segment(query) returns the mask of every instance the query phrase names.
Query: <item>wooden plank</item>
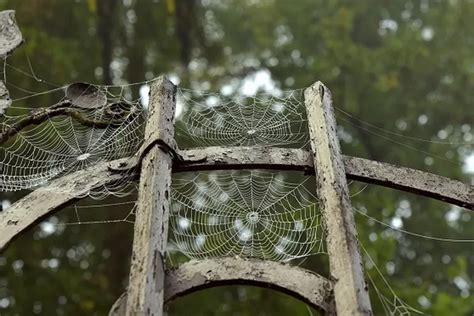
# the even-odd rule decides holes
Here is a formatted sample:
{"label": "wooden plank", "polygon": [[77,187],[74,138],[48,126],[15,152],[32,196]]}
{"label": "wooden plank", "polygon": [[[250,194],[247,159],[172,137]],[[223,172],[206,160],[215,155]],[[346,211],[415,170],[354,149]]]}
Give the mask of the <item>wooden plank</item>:
{"label": "wooden plank", "polygon": [[[109,183],[130,178],[138,165],[136,158],[122,159],[100,164],[51,181],[51,183],[34,191],[16,202],[5,211],[0,213],[0,253],[16,237],[43,218],[57,212],[65,205],[88,194],[89,192]],[[474,187],[456,180],[413,169],[351,156],[343,156],[346,175],[349,179],[375,184],[416,194],[454,204],[474,211]],[[174,165],[172,172],[232,169],[245,169],[254,168],[280,170],[296,170],[314,174],[313,160],[309,151],[298,149],[241,147],[237,148],[210,147],[205,149],[193,149],[181,151],[184,162]]]}
{"label": "wooden plank", "polygon": [[[306,303],[327,315],[334,315],[335,311],[333,298],[332,285],[330,281],[314,272],[286,264],[256,259],[245,259],[237,257],[196,260],[191,260],[177,267],[166,271],[165,290],[165,303],[169,303],[175,299],[197,291],[223,285],[249,285],[272,289],[289,295]],[[116,300],[108,316],[118,316],[124,314],[126,298],[126,292]]]}
{"label": "wooden plank", "polygon": [[358,248],[354,219],[348,191],[345,173],[339,142],[336,131],[336,124],[333,111],[330,91],[319,81],[305,90],[305,104],[307,113],[311,147],[313,154],[314,165],[317,181],[317,190],[327,235],[326,239],[329,257],[331,279],[333,280],[336,309],[338,315],[372,315],[371,306],[367,287],[364,278],[361,259]]}
{"label": "wooden plank", "polygon": [[[165,266],[164,257],[166,248],[168,231],[169,205],[172,163],[172,158],[169,153],[156,143],[142,158],[137,208],[134,229],[134,237],[132,258],[127,300],[126,315],[163,315]],[[151,87],[148,119],[144,138],[156,137],[173,148],[175,102],[176,87],[164,77],[160,77]]]}

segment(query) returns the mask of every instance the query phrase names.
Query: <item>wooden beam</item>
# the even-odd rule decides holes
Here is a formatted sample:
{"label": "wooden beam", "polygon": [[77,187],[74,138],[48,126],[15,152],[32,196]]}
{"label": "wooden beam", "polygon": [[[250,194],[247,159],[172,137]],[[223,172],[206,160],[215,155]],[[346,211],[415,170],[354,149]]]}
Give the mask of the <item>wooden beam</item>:
{"label": "wooden beam", "polygon": [[[16,202],[5,211],[0,214],[0,252],[5,249],[9,242],[22,232],[41,219],[58,211],[65,205],[88,194],[87,193],[111,182],[122,181],[137,167],[137,159],[122,159],[97,165],[51,181],[49,185],[39,188]],[[421,171],[356,157],[343,156],[347,178],[355,180],[380,185],[436,199],[466,208],[474,211],[474,187],[452,179]],[[176,164],[173,168],[173,172],[208,170],[261,168],[265,169],[288,170],[297,170],[314,174],[313,163],[310,152],[298,149],[267,148],[261,149],[248,147],[227,149],[222,147],[216,147],[207,149],[193,149],[180,152],[185,159],[184,163]]]}
{"label": "wooden beam", "polygon": [[[164,256],[167,242],[172,164],[172,158],[169,153],[156,143],[145,155],[142,160],[134,234],[133,248],[127,300],[126,315],[163,315],[165,272]],[[174,147],[174,119],[176,99],[176,88],[166,77],[161,77],[151,87],[148,119],[145,131],[145,140],[151,137],[155,137],[170,147]]]}
{"label": "wooden beam", "polygon": [[[355,157],[343,155],[343,162],[347,178],[353,180],[379,185],[424,196],[474,210],[474,187],[459,181],[427,172],[386,163]],[[250,169],[255,168],[277,170],[297,170],[314,175],[313,159],[311,152],[301,149],[266,147],[262,148],[256,147],[208,147],[179,151],[184,161],[174,165],[173,172],[181,172],[207,170],[240,169]]]}
{"label": "wooden beam", "polygon": [[[106,163],[101,163],[94,166],[51,181],[49,185],[39,188],[13,204],[5,211],[0,213],[0,252],[5,249],[9,242],[21,233],[40,220],[58,211],[65,205],[88,194],[89,192],[109,183],[117,181],[123,181],[125,177],[131,177],[130,172],[135,172],[139,160],[134,159],[122,159]],[[466,208],[474,211],[474,187],[456,180],[413,169],[355,157],[343,156],[346,175],[349,179],[380,185],[436,199]],[[236,148],[211,147],[204,149],[195,149],[180,151],[185,161],[173,166],[173,172],[231,169],[245,169],[256,168],[280,170],[297,170],[314,174],[313,163],[310,151],[298,149],[268,148],[256,148],[248,147]]]}
{"label": "wooden beam", "polygon": [[474,210],[474,186],[466,184],[462,182],[445,177],[415,169],[398,166],[392,164],[360,158],[355,157],[345,156],[344,162],[347,178],[354,180],[379,185],[386,187],[416,194],[456,205],[470,210]]}
{"label": "wooden beam", "polygon": [[252,169],[291,170],[303,171],[309,173],[314,173],[312,158],[310,152],[306,150],[300,149],[269,147],[222,147],[212,146],[214,147],[199,148],[182,150],[179,153],[184,160],[173,165],[173,172],[182,172],[208,170],[247,169]]}
{"label": "wooden beam", "polygon": [[[245,259],[237,257],[227,257],[214,259],[192,260],[185,263],[176,268],[168,269],[166,272],[164,301],[168,303],[178,298],[201,290],[219,286],[232,285],[249,285],[272,289],[289,295],[304,302],[327,315],[334,315],[334,305],[331,281],[311,271],[286,264],[256,259]],[[112,307],[109,316],[124,316],[126,297],[126,292],[117,299]]]}
{"label": "wooden beam", "polygon": [[121,182],[132,175],[127,171],[121,172],[111,171],[119,166],[127,163],[129,159],[120,159],[112,162],[103,162],[96,165],[76,172],[51,181],[48,185],[43,186],[35,190],[16,202],[3,212],[0,212],[0,252],[4,250],[6,247],[14,238],[37,222],[59,210],[68,204],[87,196],[92,192],[114,182]]}
{"label": "wooden beam", "polygon": [[312,150],[317,183],[317,190],[327,235],[326,239],[328,251],[331,277],[333,281],[336,309],[338,315],[372,315],[371,306],[367,287],[365,282],[361,259],[358,248],[354,218],[348,192],[345,172],[337,133],[330,92],[320,81],[305,90],[305,104],[307,113],[311,148]]}

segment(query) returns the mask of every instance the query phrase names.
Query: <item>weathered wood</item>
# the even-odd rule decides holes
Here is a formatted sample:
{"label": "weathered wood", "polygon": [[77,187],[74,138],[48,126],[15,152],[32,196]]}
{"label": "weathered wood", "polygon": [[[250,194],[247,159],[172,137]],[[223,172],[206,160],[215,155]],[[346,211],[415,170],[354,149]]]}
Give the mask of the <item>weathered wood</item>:
{"label": "weathered wood", "polygon": [[[348,179],[374,184],[409,192],[443,201],[469,209],[474,211],[474,187],[456,180],[415,169],[398,166],[392,164],[343,155],[344,168]],[[174,165],[173,172],[208,170],[239,169],[250,169],[255,168],[277,170],[298,170],[310,174],[314,174],[313,158],[311,152],[301,149],[266,147],[267,148],[245,147],[209,147],[179,151],[184,161]]]}
{"label": "weathered wood", "polygon": [[[20,30],[16,23],[14,10],[6,10],[0,12],[0,58],[5,61],[9,54],[11,54],[17,47],[23,43],[23,38]],[[0,80],[0,116],[2,116],[7,108],[11,105],[12,101],[8,91],[3,80]]]}
{"label": "weathered wood", "polygon": [[4,59],[14,50],[23,43],[23,38],[20,30],[16,22],[15,17],[15,10],[6,10],[0,12],[0,58]]}
{"label": "weathered wood", "polygon": [[88,195],[92,191],[99,189],[106,185],[116,182],[121,182],[127,177],[131,176],[128,172],[122,173],[111,171],[118,166],[127,162],[127,159],[122,159],[111,162],[104,162],[51,181],[47,186],[40,187],[23,198],[16,202],[3,212],[0,212],[0,252],[4,250],[9,243],[17,236],[39,221],[59,210],[66,205]]}
{"label": "weathered wood", "polygon": [[4,114],[5,110],[12,104],[12,100],[10,97],[9,92],[5,85],[5,84],[1,79],[0,82],[0,117]]}
{"label": "weathered wood", "polygon": [[[172,156],[157,144],[146,153],[142,160],[134,234],[133,250],[127,300],[126,315],[163,315],[165,271],[164,256],[166,249],[168,230],[169,205],[172,165]],[[161,77],[151,87],[148,119],[145,131],[145,139],[156,137],[171,147],[174,142],[174,121],[176,88],[166,77]]]}
{"label": "weathered wood", "polygon": [[[4,249],[10,241],[39,220],[59,210],[64,205],[73,201],[76,197],[85,196],[90,191],[111,182],[123,180],[123,177],[130,177],[130,173],[135,171],[138,164],[137,158],[115,160],[109,163],[102,163],[90,168],[78,171],[65,177],[53,180],[49,185],[36,190],[16,202],[6,211],[0,213],[0,252]],[[346,176],[350,179],[384,186],[436,199],[474,210],[474,187],[452,179],[417,170],[345,155],[344,160]],[[266,148],[254,148],[250,147],[234,148],[211,147],[206,149],[196,149],[181,151],[184,162],[174,165],[173,172],[208,170],[256,168],[282,170],[298,170],[314,174],[312,157],[310,152],[298,149]],[[45,195],[45,192],[53,192],[53,195]],[[79,183],[87,184],[87,186],[75,185]],[[63,190],[71,194],[62,194]],[[13,228],[9,223],[16,223]]]}
{"label": "weathered wood", "polygon": [[[335,310],[331,282],[325,278],[313,272],[297,267],[279,263],[254,259],[245,259],[235,257],[231,258],[223,258],[199,260],[191,260],[176,268],[166,270],[164,301],[168,303],[178,298],[203,289],[226,285],[250,285],[273,289],[289,295],[304,302],[327,315],[333,315]],[[126,293],[120,296],[111,309],[109,316],[123,316],[125,311]]]}
{"label": "weathered wood", "polygon": [[285,170],[297,170],[312,173],[314,172],[311,154],[309,151],[300,149],[269,147],[207,147],[205,148],[199,148],[183,150],[179,152],[183,161],[174,165],[173,172],[181,172],[207,170],[244,169],[251,169],[255,168],[260,169]]}
{"label": "weathered wood", "polygon": [[383,186],[435,199],[462,207],[470,210],[474,210],[474,186],[466,184],[462,182],[445,177],[415,169],[398,166],[392,164],[360,158],[355,157],[345,156],[344,161],[346,174],[349,179]]}
{"label": "weathered wood", "polygon": [[328,251],[331,277],[333,281],[336,308],[338,315],[372,315],[371,306],[367,287],[365,283],[361,259],[358,248],[354,218],[350,201],[343,162],[336,130],[336,124],[333,111],[330,91],[319,81],[305,90],[305,103],[308,119],[310,142],[313,154],[314,165],[317,181],[317,190],[327,235],[326,239]]}

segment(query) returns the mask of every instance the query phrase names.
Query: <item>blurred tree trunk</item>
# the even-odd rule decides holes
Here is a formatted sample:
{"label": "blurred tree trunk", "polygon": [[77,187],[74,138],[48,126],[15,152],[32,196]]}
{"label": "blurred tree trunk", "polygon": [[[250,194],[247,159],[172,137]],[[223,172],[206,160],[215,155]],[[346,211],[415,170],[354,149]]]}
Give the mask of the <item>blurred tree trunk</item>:
{"label": "blurred tree trunk", "polygon": [[[150,43],[143,39],[146,35],[150,24],[153,20],[153,9],[143,3],[134,3],[132,7],[135,12],[137,17],[136,21],[129,26],[130,31],[122,35],[123,39],[126,44],[126,54],[128,59],[128,63],[126,73],[128,83],[131,83],[143,82],[145,79],[146,68],[145,59],[147,54],[148,46]],[[130,87],[132,94],[132,98],[136,99],[140,97],[139,92],[141,85],[132,85]]]}
{"label": "blurred tree trunk", "polygon": [[195,24],[196,16],[195,14],[196,0],[190,0],[188,1],[176,1],[176,10],[175,14],[176,20],[176,32],[178,40],[180,44],[180,60],[185,69],[187,67],[191,59],[191,55],[192,47],[191,38]]}
{"label": "blurred tree trunk", "polygon": [[102,61],[103,79],[103,84],[108,85],[112,83],[112,75],[110,65],[112,61],[113,55],[113,39],[114,27],[116,23],[116,14],[117,5],[118,1],[114,0],[98,0],[97,3],[97,31],[100,41],[102,45],[101,57]]}

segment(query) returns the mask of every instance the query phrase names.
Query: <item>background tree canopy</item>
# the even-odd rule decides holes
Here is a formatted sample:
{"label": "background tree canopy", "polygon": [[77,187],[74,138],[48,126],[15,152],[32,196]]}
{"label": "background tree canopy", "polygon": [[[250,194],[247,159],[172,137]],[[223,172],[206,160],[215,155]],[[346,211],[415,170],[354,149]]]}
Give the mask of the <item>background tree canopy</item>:
{"label": "background tree canopy", "polygon": [[[428,171],[474,184],[472,163],[474,150],[474,2],[453,0],[440,2],[427,1],[271,0],[141,0],[76,0],[1,0],[0,9],[14,9],[26,42],[8,59],[5,69],[8,89],[14,99],[76,81],[86,81],[107,84],[126,84],[150,79],[166,73],[180,86],[201,90],[217,91],[226,85],[245,94],[276,88],[287,90],[307,87],[317,80],[323,81],[333,93],[343,153],[384,161]],[[104,315],[126,286],[131,252],[133,225],[126,223],[60,226],[54,224],[74,221],[77,215],[73,206],[50,218],[15,241],[0,257],[0,315]],[[382,274],[398,297],[407,304],[425,313],[436,315],[473,315],[474,243],[443,242],[400,233],[361,215],[356,215],[360,240],[373,260],[366,261],[366,269],[382,294],[393,300],[394,296],[382,278]],[[425,198],[376,187],[352,184],[353,206],[392,226],[422,235],[458,239],[474,239],[472,212]],[[245,287],[233,287],[206,291],[178,300],[169,306],[169,315],[312,315],[304,304],[271,291]],[[107,203],[126,203],[119,207],[96,207],[81,215],[107,220],[111,213],[116,219],[130,210],[126,201],[111,197]],[[327,275],[327,257],[318,254],[297,264]],[[35,107],[53,104],[55,96],[48,94],[33,100],[17,101],[14,105]],[[0,203],[5,207],[27,193],[1,193]],[[377,315],[385,314],[376,290],[371,289],[372,301]],[[95,204],[95,200],[80,201],[81,211]],[[140,85],[130,87],[132,96],[139,97]]]}

